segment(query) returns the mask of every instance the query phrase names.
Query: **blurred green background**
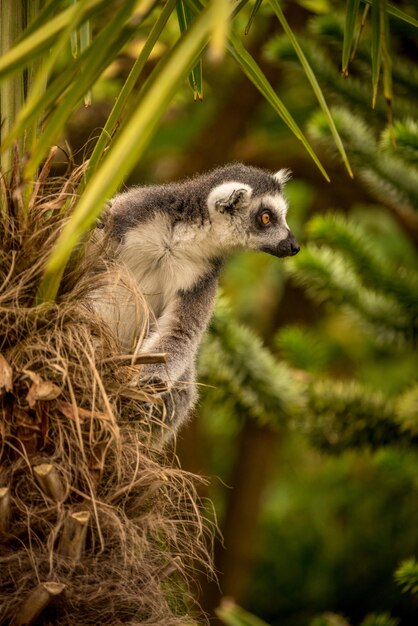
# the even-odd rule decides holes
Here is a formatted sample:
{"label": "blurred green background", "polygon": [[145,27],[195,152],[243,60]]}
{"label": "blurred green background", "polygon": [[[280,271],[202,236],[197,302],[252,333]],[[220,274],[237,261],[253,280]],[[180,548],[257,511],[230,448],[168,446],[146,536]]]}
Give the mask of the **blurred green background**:
{"label": "blurred green background", "polygon": [[[126,184],[164,182],[201,172],[226,162],[239,161],[270,169],[291,168],[294,179],[285,187],[290,206],[288,221],[303,247],[295,260],[278,260],[259,253],[239,253],[229,260],[223,272],[221,301],[201,356],[201,399],[196,415],[179,437],[178,450],[182,466],[210,478],[201,496],[212,500],[223,537],[215,542],[215,560],[221,586],[200,580],[200,603],[212,615],[224,594],[274,626],[303,626],[325,611],[343,615],[350,624],[361,623],[368,614],[388,614],[372,623],[414,625],[418,623],[418,600],[402,592],[393,575],[403,560],[418,555],[417,356],[418,129],[416,124],[418,83],[416,27],[390,15],[392,68],[394,89],[393,116],[380,91],[374,111],[371,106],[370,25],[366,25],[347,78],[340,73],[345,3],[328,0],[308,0],[284,4],[286,16],[304,50],[332,109],[355,173],[352,181],[337,155],[309,84],[268,5],[261,6],[245,43],[303,130],[307,130],[332,180],[327,183],[299,143],[228,56],[220,62],[204,60],[204,102],[195,102],[187,82],[179,91],[145,155]],[[137,40],[128,47],[92,92],[92,107],[78,110],[68,126],[66,138],[76,160],[82,161],[102,125],[142,43]],[[158,58],[177,35],[178,24],[172,20],[154,54]],[[415,3],[399,2],[397,6],[417,19]],[[241,15],[235,27],[242,34],[251,9]],[[208,516],[216,515],[208,504]]]}

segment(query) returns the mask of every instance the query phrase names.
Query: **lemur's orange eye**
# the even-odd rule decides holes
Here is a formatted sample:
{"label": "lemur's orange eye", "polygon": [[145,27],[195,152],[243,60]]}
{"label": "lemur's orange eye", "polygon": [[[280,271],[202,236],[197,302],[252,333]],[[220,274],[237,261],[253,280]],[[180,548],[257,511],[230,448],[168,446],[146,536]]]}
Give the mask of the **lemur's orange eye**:
{"label": "lemur's orange eye", "polygon": [[268,225],[270,223],[271,219],[271,215],[269,211],[263,211],[260,215],[259,220],[260,218],[260,222],[264,225]]}

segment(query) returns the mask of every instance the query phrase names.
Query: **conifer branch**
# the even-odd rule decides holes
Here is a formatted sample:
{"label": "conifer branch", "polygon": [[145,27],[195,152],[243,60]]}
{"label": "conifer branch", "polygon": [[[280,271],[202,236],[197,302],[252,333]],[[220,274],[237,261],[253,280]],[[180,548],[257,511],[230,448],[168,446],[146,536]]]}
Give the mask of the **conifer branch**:
{"label": "conifer branch", "polygon": [[361,626],[399,626],[399,619],[391,617],[388,613],[373,613],[366,616],[366,618],[362,621]]}
{"label": "conifer branch", "polygon": [[233,317],[224,298],[219,298],[209,335],[204,343],[199,360],[199,371],[201,380],[208,382],[216,387],[215,391],[211,390],[211,397],[233,402],[236,412],[242,411],[249,416],[262,422],[274,423],[282,421],[300,405],[301,397],[301,384],[293,378],[289,368],[283,363],[279,363],[251,330],[240,324]]}
{"label": "conifer branch", "polygon": [[396,571],[395,574],[395,579],[397,583],[401,586],[404,592],[409,592],[414,595],[418,595],[418,563],[415,558],[411,558],[402,562],[402,563]]}
{"label": "conifer branch", "polygon": [[397,301],[384,293],[369,289],[363,284],[361,279],[349,265],[343,254],[339,251],[335,251],[325,246],[319,247],[309,243],[304,249],[304,254],[294,259],[287,266],[288,270],[298,284],[306,288],[307,293],[316,300],[320,302],[329,301],[353,314],[375,332],[380,334],[381,340],[391,343],[399,339],[410,340],[413,333],[410,319]]}
{"label": "conifer branch", "polygon": [[416,383],[411,387],[410,387],[396,399],[396,408],[397,420],[401,427],[407,431],[411,432],[418,437],[418,383]]}
{"label": "conifer branch", "polygon": [[383,250],[377,246],[360,226],[340,216],[334,215],[319,215],[310,221],[307,230],[310,237],[315,240],[324,241],[341,252],[347,260],[354,271],[360,276],[363,283],[369,288],[393,298],[404,311],[405,316],[411,318],[411,325],[417,315],[418,307],[418,272],[399,267],[389,261]]}
{"label": "conifer branch", "polygon": [[397,416],[394,404],[380,393],[374,392],[357,382],[337,382],[324,379],[309,385],[307,403],[305,412],[295,424],[299,428],[308,435],[312,443],[321,450],[338,454],[349,448],[367,448],[376,449],[390,444],[418,446],[418,436],[400,427],[397,420]]}
{"label": "conifer branch", "polygon": [[396,145],[396,151],[394,152],[388,129],[385,129],[382,134],[380,145],[383,149],[393,153],[412,165],[418,166],[418,123],[409,117],[404,120],[395,120],[393,131]]}
{"label": "conifer branch", "polygon": [[315,329],[289,325],[280,329],[275,338],[275,344],[278,348],[282,357],[288,363],[295,369],[313,373],[318,373],[332,363],[338,354],[338,348],[328,340],[327,342],[325,337],[319,336]]}
{"label": "conifer branch", "polygon": [[[365,66],[359,77],[351,75],[348,80],[340,73],[338,68],[325,52],[322,47],[307,38],[303,42],[303,50],[321,86],[334,104],[345,106],[349,103],[355,110],[363,111],[370,106],[370,90],[368,72],[368,68]],[[271,63],[289,63],[295,71],[300,71],[296,54],[287,40],[284,36],[276,36],[267,43],[264,50],[265,56]],[[396,98],[396,112],[399,117],[413,116],[416,109],[410,99],[404,98],[400,95]],[[382,100],[378,99],[373,113],[376,118],[383,122],[387,121],[387,109],[385,104]]]}
{"label": "conifer branch", "polygon": [[[308,30],[315,38],[327,42],[332,50],[340,51],[343,45],[344,31],[344,15],[337,12],[330,12],[323,15],[318,15],[312,18],[308,25]],[[400,60],[394,54],[392,60],[393,79],[398,85],[404,87],[406,91],[414,93],[418,87],[418,69],[416,63],[409,61],[404,55]],[[355,59],[359,68],[362,69],[366,81],[370,80],[368,68],[370,65],[370,40],[366,37],[362,37],[356,49]],[[404,100],[404,105],[416,108],[415,103],[410,101]],[[351,75],[348,82],[353,79]],[[397,110],[398,108],[398,95],[397,97]],[[397,113],[403,115],[400,111]]]}
{"label": "conifer branch", "polygon": [[[366,184],[375,197],[384,205],[389,207],[400,214],[408,213],[416,216],[416,208],[418,204],[418,179],[415,168],[400,155],[379,150],[378,143],[372,132],[361,118],[344,109],[334,109],[333,114],[338,129],[345,142],[351,159],[360,177]],[[313,138],[334,154],[332,139],[326,126],[326,122],[319,113],[312,118],[310,125],[310,133]]]}

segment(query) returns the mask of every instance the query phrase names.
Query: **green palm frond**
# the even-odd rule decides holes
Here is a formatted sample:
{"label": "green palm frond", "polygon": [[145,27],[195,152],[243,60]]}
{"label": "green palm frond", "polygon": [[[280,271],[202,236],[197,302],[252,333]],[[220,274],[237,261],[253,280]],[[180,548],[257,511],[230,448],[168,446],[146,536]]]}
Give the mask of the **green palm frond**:
{"label": "green palm frond", "polygon": [[340,154],[348,172],[351,178],[353,177],[352,170],[339,134],[330,111],[316,77],[307,59],[294,34],[287,21],[278,1],[279,0],[270,0],[271,5],[288,37],[296,53],[307,78],[310,83],[324,115],[327,120],[328,124],[336,146]]}
{"label": "green palm frond", "polygon": [[[333,52],[340,49],[344,40],[344,21],[342,13],[335,12],[324,15],[317,15],[308,22],[308,31],[315,39],[327,44]],[[416,89],[418,82],[418,69],[416,63],[405,57],[400,58],[396,55],[392,55],[392,74],[394,82],[401,88],[397,94],[396,105],[397,115],[402,116],[403,112],[399,108],[399,98],[405,99],[403,92]],[[368,95],[367,104],[370,105],[370,33],[366,32],[357,45],[355,57],[357,74],[361,69],[361,73],[364,77],[363,83]],[[349,85],[356,79],[351,73],[349,81],[342,81]],[[324,46],[317,45],[317,49],[324,55]],[[378,98],[376,108],[383,105]],[[409,103],[414,107],[414,102]],[[370,4],[364,7],[369,8]]]}
{"label": "green palm frond", "polygon": [[342,55],[342,72],[346,77],[348,74],[348,67],[353,47],[356,21],[357,21],[360,4],[360,0],[347,0],[346,7],[345,25],[344,32],[344,37]]}
{"label": "green palm frond", "polygon": [[212,26],[213,13],[211,7],[207,7],[198,17],[184,35],[166,55],[163,61],[156,68],[143,89],[136,109],[120,131],[102,165],[88,183],[71,219],[64,229],[46,268],[44,278],[38,291],[38,301],[53,300],[56,295],[63,273],[70,256],[71,252],[82,236],[92,225],[100,213],[107,199],[114,193],[147,146],[156,126],[177,88],[177,83],[186,76],[207,42]]}
{"label": "green palm frond", "polygon": [[140,76],[153,49],[174,9],[176,0],[168,0],[153,26],[143,47],[131,70],[107,119],[103,129],[96,143],[90,158],[88,164],[84,179],[84,184],[88,181],[97,169],[98,165],[102,158],[106,149],[118,126],[125,107],[137,81]]}
{"label": "green palm frond", "polygon": [[[201,61],[203,52],[214,35],[218,54],[225,47],[271,105],[305,147],[324,176],[328,177],[316,153],[254,59],[244,47],[241,40],[228,26],[246,4],[246,0],[230,5],[219,0],[205,6],[198,0],[178,0],[181,30],[179,41],[158,63],[151,77],[141,89],[138,103],[131,107],[132,89],[174,9],[174,0],[168,0],[162,8],[151,0],[119,2],[111,0],[80,0],[69,5],[63,2],[48,3],[36,13],[31,9],[30,22],[12,46],[6,40],[0,60],[0,78],[3,82],[2,116],[7,118],[1,129],[3,171],[9,167],[12,142],[26,140],[29,157],[25,165],[24,176],[29,185],[46,154],[62,133],[69,116],[83,101],[89,103],[91,90],[101,75],[138,31],[138,27],[152,11],[157,15],[145,45],[126,82],[93,152],[83,185],[80,189],[82,197],[62,240],[50,261],[40,292],[40,298],[53,298],[71,251],[94,221],[107,197],[112,194],[142,154],[171,98],[186,74],[192,72],[192,82],[197,95],[202,91]],[[323,110],[330,136],[349,169],[348,159],[343,146],[347,141],[344,127],[340,128],[334,113],[328,109],[316,75],[316,69],[308,53],[302,50],[278,2],[271,0],[272,6]],[[382,64],[389,66],[390,60],[387,14],[397,12],[382,0],[379,4],[380,26],[385,35],[376,50],[381,50]],[[54,72],[64,47],[69,47],[72,33],[76,33],[80,45],[75,59],[65,67],[65,71]],[[347,15],[345,59],[353,43],[356,3],[351,3]],[[5,89],[7,82],[23,75],[31,77],[26,102],[17,93],[16,87]],[[411,180],[408,200],[411,204],[416,198],[415,187]],[[112,16],[98,28],[94,26],[104,14]],[[388,75],[384,78],[387,94],[391,91]],[[389,154],[385,167],[388,172],[392,166]],[[354,162],[357,155],[352,151],[348,158]],[[406,167],[404,175],[408,181],[411,177]],[[13,8],[14,3],[10,0],[4,4]],[[375,169],[364,176],[374,177]],[[43,119],[42,133],[39,126],[39,119]],[[397,18],[406,20],[398,11]],[[395,170],[394,182],[400,174]],[[256,3],[253,13],[261,7]],[[174,57],[178,62],[176,66],[172,63]],[[156,98],[153,107],[150,98]],[[38,64],[37,72],[31,71]],[[173,69],[170,76],[167,67]]]}
{"label": "green palm frond", "polygon": [[[202,59],[199,58],[198,62],[189,75],[189,82],[193,91],[195,100],[203,100],[202,71]],[[180,30],[182,33],[186,31],[193,19],[193,16],[189,7],[183,0],[177,0],[176,5],[177,14]]]}

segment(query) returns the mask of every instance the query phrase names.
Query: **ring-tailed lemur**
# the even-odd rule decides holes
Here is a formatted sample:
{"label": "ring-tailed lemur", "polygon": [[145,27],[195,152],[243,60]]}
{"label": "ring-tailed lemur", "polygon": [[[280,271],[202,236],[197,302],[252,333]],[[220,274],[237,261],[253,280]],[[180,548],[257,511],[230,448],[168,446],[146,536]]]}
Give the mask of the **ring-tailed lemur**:
{"label": "ring-tailed lemur", "polygon": [[[172,408],[171,422],[175,429],[184,421],[196,400],[195,377],[195,359],[199,344],[211,317],[220,269],[225,256],[233,250],[242,249],[260,250],[278,257],[295,255],[300,249],[286,222],[287,203],[282,194],[284,184],[289,178],[288,170],[281,170],[274,174],[255,167],[238,164],[230,164],[182,182],[133,188],[116,196],[111,202],[105,222],[117,260],[130,271],[146,299],[156,322],[141,346],[141,352],[165,352],[168,356],[167,364],[145,364],[140,373],[145,379],[161,380],[168,390],[164,396],[167,406]],[[100,291],[95,293],[95,306],[118,336],[121,343],[126,349],[132,349],[136,342],[139,326],[137,317],[132,310],[132,299],[119,287],[114,287],[112,303],[100,296]]]}

